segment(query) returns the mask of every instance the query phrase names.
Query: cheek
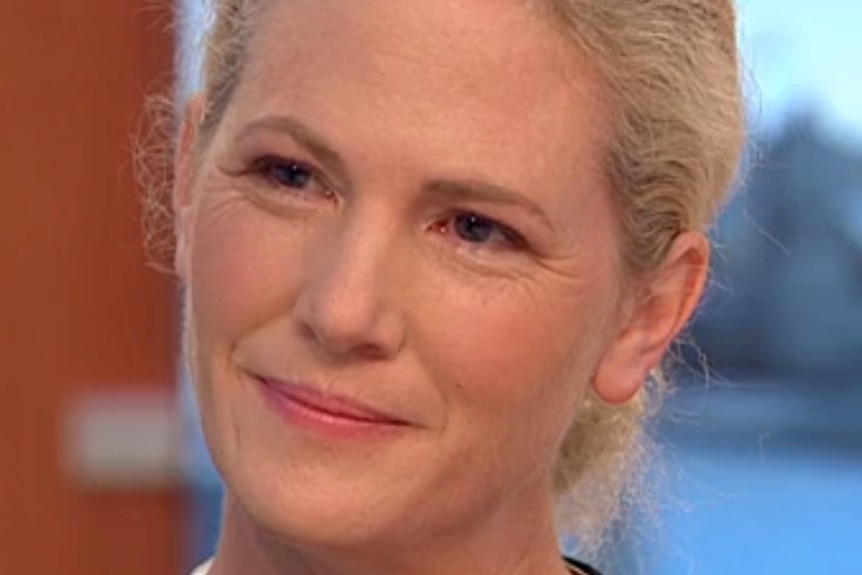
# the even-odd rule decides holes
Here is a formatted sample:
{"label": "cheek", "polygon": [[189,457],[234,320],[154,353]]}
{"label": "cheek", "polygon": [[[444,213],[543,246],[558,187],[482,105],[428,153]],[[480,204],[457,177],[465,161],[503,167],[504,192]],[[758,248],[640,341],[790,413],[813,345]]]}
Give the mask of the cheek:
{"label": "cheek", "polygon": [[[596,315],[602,312],[586,295],[566,294],[540,287],[530,293],[519,288],[497,290],[493,297],[484,289],[480,298],[471,290],[462,297],[439,298],[427,306],[425,318],[433,318],[426,323],[425,342],[433,338],[435,357],[422,359],[426,366],[433,365],[432,378],[441,385],[448,404],[447,434],[463,472],[471,477],[485,477],[478,489],[492,493],[508,493],[537,486],[548,489],[559,448],[589,381],[597,353],[591,341]],[[476,479],[465,479],[466,484],[476,484]]]}
{"label": "cheek", "polygon": [[246,404],[243,387],[236,385],[233,362],[235,349],[244,335],[253,332],[255,328],[284,314],[290,307],[294,273],[289,273],[301,266],[292,256],[301,252],[295,239],[285,238],[285,227],[241,200],[221,199],[214,195],[211,201],[203,201],[193,225],[187,291],[187,339],[194,378],[200,401],[201,415],[206,428],[209,421],[222,434],[235,427],[234,423],[243,419],[242,412]]}
{"label": "cheek", "polygon": [[[429,305],[425,317],[433,319],[434,331],[427,331],[425,336],[437,342],[435,348],[439,356],[427,362],[439,367],[434,379],[450,383],[449,390],[464,422],[478,435],[488,438],[506,438],[499,443],[537,441],[544,444],[555,443],[563,433],[587,385],[598,355],[597,321],[606,310],[594,293],[567,285],[537,285],[528,290],[517,287],[498,290],[490,298],[488,290],[482,290],[482,297],[469,290],[460,297],[439,298]],[[533,434],[525,432],[528,428],[536,430]]]}
{"label": "cheek", "polygon": [[202,201],[192,227],[187,284],[187,341],[204,432],[215,464],[224,476],[230,476],[236,460],[243,457],[240,448],[250,431],[245,422],[254,421],[256,402],[235,376],[235,351],[238,343],[258,326],[278,318],[289,311],[295,286],[296,271],[301,265],[298,259],[303,243],[285,232],[286,226],[240,199],[213,194],[212,199]]}
{"label": "cheek", "polygon": [[188,285],[194,330],[199,346],[205,346],[212,352],[212,347],[231,347],[233,340],[284,309],[290,304],[290,270],[301,266],[291,258],[298,250],[290,248],[293,242],[284,239],[284,226],[278,227],[240,200],[217,206],[202,205],[200,215],[195,223],[191,248],[191,265]]}

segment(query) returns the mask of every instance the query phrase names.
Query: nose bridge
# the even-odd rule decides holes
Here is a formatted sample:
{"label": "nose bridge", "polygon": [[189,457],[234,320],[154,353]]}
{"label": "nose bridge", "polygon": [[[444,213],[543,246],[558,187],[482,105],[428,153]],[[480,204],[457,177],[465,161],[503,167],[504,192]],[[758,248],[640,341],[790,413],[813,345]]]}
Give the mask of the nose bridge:
{"label": "nose bridge", "polygon": [[393,224],[384,212],[355,206],[352,213],[343,215],[340,225],[334,227],[324,240],[312,247],[309,256],[312,273],[297,302],[298,316],[319,343],[332,353],[341,355],[353,351],[360,351],[377,355],[389,355],[400,347],[403,331],[402,319],[391,288],[394,261],[393,252],[396,245]]}

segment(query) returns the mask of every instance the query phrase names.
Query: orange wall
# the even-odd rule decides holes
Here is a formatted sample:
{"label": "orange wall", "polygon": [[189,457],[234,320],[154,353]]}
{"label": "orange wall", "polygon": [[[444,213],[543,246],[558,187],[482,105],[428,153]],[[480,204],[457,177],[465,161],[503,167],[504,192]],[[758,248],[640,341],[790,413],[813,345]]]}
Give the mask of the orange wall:
{"label": "orange wall", "polygon": [[0,26],[0,288],[0,356],[3,371],[0,410],[0,574],[154,575],[179,573],[181,549],[181,497],[179,492],[87,494],[62,473],[60,427],[67,401],[95,387],[173,386],[175,342],[174,287],[169,279],[146,268],[141,246],[139,216],[129,157],[130,139],[145,94],[170,77],[173,47],[167,3],[144,0],[12,0],[4,5]]}

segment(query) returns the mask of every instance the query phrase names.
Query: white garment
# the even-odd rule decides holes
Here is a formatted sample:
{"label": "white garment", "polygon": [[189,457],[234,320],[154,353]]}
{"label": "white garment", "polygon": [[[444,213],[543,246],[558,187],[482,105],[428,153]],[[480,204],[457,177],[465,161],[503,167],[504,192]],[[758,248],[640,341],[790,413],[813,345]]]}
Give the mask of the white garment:
{"label": "white garment", "polygon": [[210,560],[201,565],[194,570],[190,575],[207,575],[210,567],[212,563],[212,560]]}

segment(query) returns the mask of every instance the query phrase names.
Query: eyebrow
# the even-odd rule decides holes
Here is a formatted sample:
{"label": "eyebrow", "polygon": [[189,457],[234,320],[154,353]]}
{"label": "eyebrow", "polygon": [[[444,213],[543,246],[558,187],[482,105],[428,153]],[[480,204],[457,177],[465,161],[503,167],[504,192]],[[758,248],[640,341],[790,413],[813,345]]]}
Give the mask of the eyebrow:
{"label": "eyebrow", "polygon": [[[287,135],[307,150],[339,179],[346,183],[350,182],[349,171],[345,160],[325,139],[306,124],[292,116],[267,116],[254,120],[242,128],[234,140],[240,141],[257,131],[273,132]],[[526,196],[513,190],[488,182],[472,179],[434,179],[423,186],[423,190],[434,195],[460,201],[477,201],[502,205],[518,206],[542,220],[545,225],[551,226],[551,220],[547,213]]]}
{"label": "eyebrow", "polygon": [[524,195],[513,190],[487,182],[475,180],[434,180],[425,187],[433,194],[455,200],[467,201],[471,200],[502,205],[507,205],[519,207],[542,220],[545,225],[551,227],[551,221],[547,213],[537,204]]}
{"label": "eyebrow", "polygon": [[240,141],[257,131],[273,132],[287,135],[310,153],[331,172],[342,181],[346,182],[350,180],[346,162],[338,152],[326,142],[325,138],[296,118],[291,116],[266,116],[255,120],[244,126],[236,136],[235,141]]}

